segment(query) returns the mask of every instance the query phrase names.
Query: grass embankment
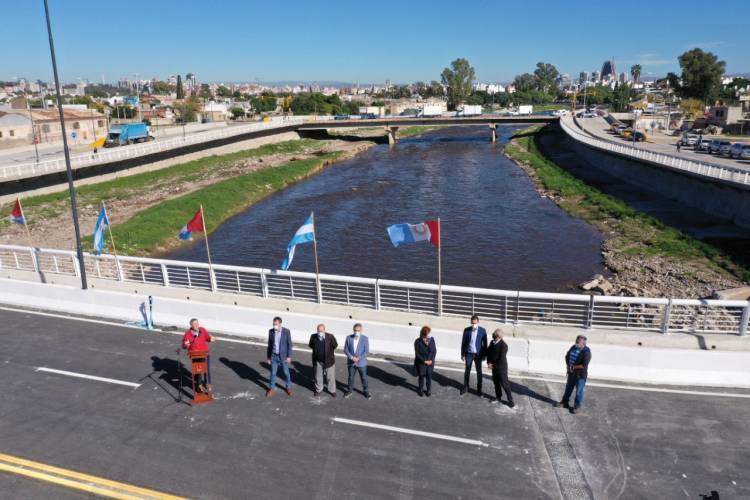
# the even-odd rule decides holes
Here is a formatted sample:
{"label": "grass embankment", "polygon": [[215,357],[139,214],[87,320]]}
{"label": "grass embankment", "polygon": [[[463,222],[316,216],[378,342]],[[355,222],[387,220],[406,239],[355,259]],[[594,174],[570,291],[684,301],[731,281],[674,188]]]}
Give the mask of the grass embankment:
{"label": "grass embankment", "polygon": [[140,212],[124,223],[113,226],[113,234],[118,246],[126,254],[152,254],[165,251],[177,243],[176,236],[180,229],[194,214],[200,205],[203,204],[206,221],[206,229],[209,234],[225,220],[272,193],[309,176],[334,161],[340,156],[340,152],[330,152],[314,158],[290,161],[282,166],[264,169],[225,180],[180,197],[167,200]]}
{"label": "grass embankment", "polygon": [[[126,176],[103,182],[78,186],[76,190],[79,206],[92,205],[96,206],[105,201],[116,199],[121,200],[136,197],[145,190],[152,190],[158,186],[171,185],[177,181],[190,182],[209,176],[220,175],[222,171],[232,166],[240,160],[249,159],[279,154],[297,154],[317,146],[317,141],[310,139],[302,139],[264,145],[257,148],[226,154],[209,156],[157,170]],[[53,193],[29,197],[22,200],[25,213],[32,227],[37,219],[53,217],[69,209],[69,196],[68,189]],[[0,207],[0,224],[6,224],[13,204]]]}
{"label": "grass embankment", "polygon": [[417,126],[411,126],[400,128],[398,129],[397,136],[399,138],[404,138],[416,136],[435,130],[442,128],[445,126],[435,125],[419,125]]}
{"label": "grass embankment", "polygon": [[700,241],[637,210],[620,200],[604,193],[580,180],[547,158],[540,149],[538,141],[539,135],[545,133],[545,126],[534,126],[516,134],[505,149],[506,154],[516,161],[530,167],[536,175],[536,180],[544,189],[554,196],[558,205],[571,215],[593,223],[606,232],[611,250],[624,256],[659,256],[674,260],[691,261],[700,260],[717,270],[723,270],[745,281],[750,281],[750,271],[734,261],[714,246]]}

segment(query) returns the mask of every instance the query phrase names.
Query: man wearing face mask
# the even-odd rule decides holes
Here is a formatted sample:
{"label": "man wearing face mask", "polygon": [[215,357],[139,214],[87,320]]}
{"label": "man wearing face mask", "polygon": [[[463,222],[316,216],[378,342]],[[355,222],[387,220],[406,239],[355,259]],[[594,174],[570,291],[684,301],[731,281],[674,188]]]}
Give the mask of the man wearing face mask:
{"label": "man wearing face mask", "polygon": [[269,397],[275,393],[276,383],[276,374],[279,366],[281,366],[285,377],[286,385],[286,392],[290,397],[292,394],[291,387],[292,385],[289,364],[291,362],[292,348],[291,334],[289,329],[282,327],[282,319],[276,316],[273,320],[273,328],[269,330],[267,350],[267,360],[271,367],[270,381],[266,396]]}
{"label": "man wearing face mask", "polygon": [[348,375],[348,382],[347,391],[344,397],[349,398],[352,394],[355,378],[355,373],[359,373],[361,380],[365,398],[372,399],[368,390],[367,367],[367,356],[369,353],[369,342],[367,337],[362,334],[362,324],[356,323],[353,328],[353,333],[346,338],[344,351],[347,357]]}
{"label": "man wearing face mask", "polygon": [[[215,339],[208,333],[206,329],[200,326],[199,321],[195,318],[190,319],[190,327],[183,336],[182,343],[182,347],[190,353],[200,351],[209,351],[208,342],[211,342]],[[207,369],[207,375],[200,374],[196,375],[196,388],[199,392],[208,393],[212,391],[211,378],[211,371],[210,356],[206,355]]]}
{"label": "man wearing face mask", "polygon": [[477,379],[477,391],[479,396],[482,397],[482,368],[481,363],[483,358],[486,353],[487,343],[487,336],[486,331],[483,327],[479,326],[479,317],[475,313],[471,318],[471,326],[464,329],[462,338],[461,349],[461,358],[465,363],[464,384],[460,392],[461,395],[465,394],[468,390],[472,365],[475,364]]}
{"label": "man wearing face mask", "polygon": [[503,338],[501,329],[497,328],[493,333],[492,340],[488,346],[486,358],[488,368],[491,369],[493,382],[495,387],[495,397],[493,401],[500,402],[503,390],[508,400],[508,405],[511,409],[515,406],[508,378],[508,370],[507,357],[508,347]]}
{"label": "man wearing face mask", "polygon": [[317,333],[312,334],[310,338],[309,345],[312,351],[312,361],[314,369],[315,379],[315,397],[319,397],[323,390],[325,381],[329,392],[334,397],[336,397],[335,364],[335,350],[338,346],[336,339],[332,334],[326,332],[324,323],[317,326]]}

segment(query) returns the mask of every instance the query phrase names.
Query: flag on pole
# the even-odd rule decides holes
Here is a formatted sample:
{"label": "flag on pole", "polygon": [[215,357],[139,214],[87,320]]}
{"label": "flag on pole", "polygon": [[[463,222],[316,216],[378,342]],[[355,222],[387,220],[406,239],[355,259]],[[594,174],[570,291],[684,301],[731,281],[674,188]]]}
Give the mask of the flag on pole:
{"label": "flag on pole", "polygon": [[431,220],[416,224],[403,223],[391,225],[387,229],[392,244],[396,247],[406,243],[413,243],[423,241],[429,241],[434,247],[440,247],[440,225],[438,220]]}
{"label": "flag on pole", "polygon": [[93,238],[94,249],[93,253],[97,255],[101,254],[103,252],[103,248],[105,236],[105,230],[110,225],[105,208],[102,206],[94,229]]}
{"label": "flag on pole", "polygon": [[287,250],[288,254],[282,263],[281,268],[283,270],[288,270],[293,260],[296,245],[315,241],[315,233],[312,212],[306,221],[297,231],[288,245]]}
{"label": "flag on pole", "polygon": [[25,218],[21,207],[20,200],[18,197],[11,212],[10,218],[10,222],[22,225],[26,225]]}
{"label": "flag on pole", "polygon": [[179,238],[182,240],[192,240],[192,232],[203,232],[204,230],[203,219],[200,208],[195,214],[191,220],[182,228],[179,234]]}

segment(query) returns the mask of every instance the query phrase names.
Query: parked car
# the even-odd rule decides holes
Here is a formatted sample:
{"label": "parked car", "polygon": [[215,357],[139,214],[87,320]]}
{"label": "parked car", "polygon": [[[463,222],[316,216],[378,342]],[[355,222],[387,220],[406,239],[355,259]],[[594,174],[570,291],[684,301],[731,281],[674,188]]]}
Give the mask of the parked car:
{"label": "parked car", "polygon": [[750,145],[746,144],[744,145],[743,145],[739,155],[739,159],[746,160],[750,160]]}
{"label": "parked car", "polygon": [[709,152],[712,154],[720,154],[721,147],[728,146],[732,147],[729,141],[718,139],[711,140]]}
{"label": "parked car", "polygon": [[750,144],[736,143],[731,146],[729,153],[729,157],[738,159],[742,158],[742,154],[744,149],[750,150]]}
{"label": "parked car", "polygon": [[615,131],[618,135],[622,135],[626,130],[628,130],[630,129],[626,126],[621,124],[619,125],[618,125]]}
{"label": "parked car", "polygon": [[695,134],[694,134],[687,133],[683,134],[680,140],[682,146],[694,146],[699,139],[699,136]]}
{"label": "parked car", "polygon": [[557,110],[554,110],[552,113],[553,116],[565,116],[569,115],[569,111],[566,109],[561,109]]}
{"label": "parked car", "polygon": [[694,149],[697,151],[709,152],[710,148],[711,140],[709,139],[701,139],[694,145]]}
{"label": "parked car", "polygon": [[[635,141],[638,142],[643,142],[647,140],[647,136],[646,134],[642,132],[636,131],[635,134]],[[631,138],[632,140],[632,135]]]}
{"label": "parked car", "polygon": [[723,143],[719,149],[719,154],[722,156],[729,156],[732,146],[731,142],[727,141],[722,141],[726,143],[724,145]]}

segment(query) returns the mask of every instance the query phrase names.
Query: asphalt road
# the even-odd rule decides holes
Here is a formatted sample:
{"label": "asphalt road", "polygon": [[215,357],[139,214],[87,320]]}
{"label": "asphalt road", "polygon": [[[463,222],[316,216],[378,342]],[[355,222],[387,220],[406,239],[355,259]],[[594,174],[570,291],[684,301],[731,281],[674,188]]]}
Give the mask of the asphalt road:
{"label": "asphalt road", "polygon": [[[746,423],[750,417],[750,399],[595,387],[588,388],[584,411],[575,416],[552,406],[564,387],[556,382],[511,377],[517,404],[515,410],[472,394],[459,397],[460,373],[438,364],[432,398],[418,398],[408,361],[373,361],[370,366],[371,401],[356,393],[352,398],[312,397],[310,354],[299,348],[294,357],[294,396],[280,392],[271,398],[264,398],[268,372],[262,345],[219,340],[213,347],[213,379],[216,401],[199,407],[177,401],[177,335],[0,309],[2,332],[0,370],[5,390],[0,408],[0,452],[160,491],[197,498],[401,498],[661,498],[697,498],[716,489],[723,498],[750,498],[750,437]],[[82,498],[82,493],[0,472],[0,498]],[[36,370],[39,366],[140,384],[137,388]],[[343,359],[338,358],[337,379],[345,380]],[[304,340],[309,334],[293,331],[294,340]],[[413,435],[414,430],[433,433],[429,436]]]}
{"label": "asphalt road", "polygon": [[[717,164],[744,169],[750,169],[750,161],[733,159],[728,157],[699,151],[695,151],[690,147],[685,147],[678,153],[676,149],[677,136],[669,138],[660,135],[655,139],[648,142],[640,142],[636,143],[636,147],[649,150],[683,157],[687,159]],[[601,117],[594,118],[579,118],[578,121],[584,126],[586,131],[600,138],[619,143],[632,144],[632,142],[626,141],[610,131],[609,124]],[[648,123],[649,117],[643,119]],[[712,137],[706,136],[706,138],[714,138]]]}

